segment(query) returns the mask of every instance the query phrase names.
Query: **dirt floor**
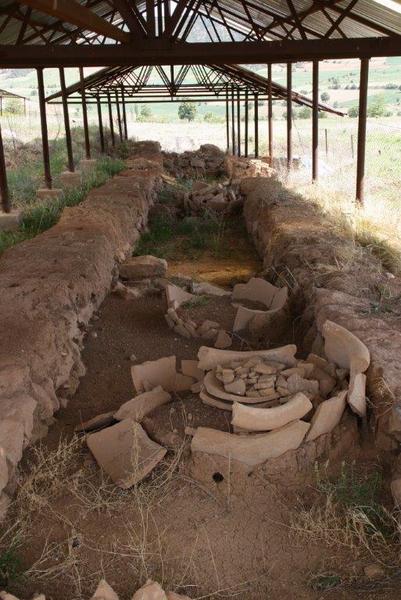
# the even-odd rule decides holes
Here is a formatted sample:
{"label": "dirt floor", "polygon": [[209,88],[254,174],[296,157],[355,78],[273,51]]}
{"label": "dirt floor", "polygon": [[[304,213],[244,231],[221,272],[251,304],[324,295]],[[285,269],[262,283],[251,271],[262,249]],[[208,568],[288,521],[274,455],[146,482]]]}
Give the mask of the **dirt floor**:
{"label": "dirt floor", "polygon": [[[225,412],[204,406],[194,393],[176,394],[172,403],[161,408],[143,423],[152,437],[170,448],[166,459],[145,482],[130,490],[119,490],[103,477],[81,438],[74,437],[74,427],[100,413],[116,409],[135,394],[129,370],[132,364],[174,354],[179,359],[194,359],[202,341],[179,337],[169,329],[164,319],[165,301],[161,294],[134,300],[125,300],[112,294],[104,302],[87,335],[83,358],[87,371],[76,394],[60,412],[47,437],[27,454],[23,468],[25,474],[9,522],[12,531],[4,534],[2,539],[14,539],[24,576],[10,580],[9,590],[27,599],[36,591],[45,592],[47,600],[76,600],[90,597],[99,578],[103,575],[120,595],[120,600],[129,600],[136,589],[149,577],[157,580],[165,587],[195,598],[237,598],[241,600],[317,599],[324,597],[340,599],[394,599],[399,597],[400,588],[393,571],[377,581],[364,578],[363,567],[379,559],[363,549],[324,544],[316,537],[301,534],[294,527],[302,493],[304,504],[312,501],[313,489],[296,490],[274,485],[261,476],[248,477],[241,473],[228,485],[198,483],[188,465],[190,457],[184,426],[206,425],[229,430],[229,418]],[[258,258],[244,238],[249,250],[240,257],[213,258],[206,251],[203,257],[173,264],[168,275],[182,274],[223,284],[239,275],[248,277],[261,268]],[[192,316],[218,320],[228,328],[233,317],[228,299],[210,299],[192,310]],[[340,583],[330,592],[332,581]]]}

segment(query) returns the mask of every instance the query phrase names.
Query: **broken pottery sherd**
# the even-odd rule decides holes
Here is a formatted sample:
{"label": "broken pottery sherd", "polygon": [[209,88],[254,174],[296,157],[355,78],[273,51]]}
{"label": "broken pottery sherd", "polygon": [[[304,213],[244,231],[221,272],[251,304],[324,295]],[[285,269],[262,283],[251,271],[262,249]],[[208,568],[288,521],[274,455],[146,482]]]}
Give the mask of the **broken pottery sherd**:
{"label": "broken pottery sherd", "polygon": [[295,450],[300,446],[309,428],[309,423],[299,420],[291,423],[281,428],[265,434],[233,434],[207,428],[199,427],[194,436],[191,443],[191,449],[193,453],[199,452],[209,454],[215,454],[229,459],[233,459],[251,466],[260,464],[271,458],[275,458],[290,450]]}
{"label": "broken pottery sherd", "polygon": [[131,366],[131,373],[136,392],[140,393],[151,390],[160,385],[164,390],[169,392],[176,391],[182,391],[189,390],[191,386],[194,382],[193,378],[176,372],[176,356],[171,356],[152,361],[147,361],[141,364]]}
{"label": "broken pottery sherd", "polygon": [[307,436],[306,441],[312,441],[322,435],[330,432],[339,424],[345,409],[346,403],[346,398],[348,391],[346,390],[340,392],[334,397],[324,401],[319,404],[311,420],[311,427]]}
{"label": "broken pottery sherd", "polygon": [[171,401],[171,395],[160,386],[158,386],[151,391],[140,394],[134,398],[124,403],[114,414],[114,419],[121,421],[127,418],[130,418],[140,423],[144,416],[150,413],[156,408]]}
{"label": "broken pottery sherd", "polygon": [[143,479],[153,470],[166,454],[166,449],[151,440],[140,425],[131,419],[125,419],[117,424],[87,436],[87,445],[101,468],[109,475],[116,485],[124,489],[129,488]]}
{"label": "broken pottery sherd", "polygon": [[187,292],[180,287],[173,284],[168,284],[165,289],[167,301],[168,308],[172,307],[175,310],[180,306],[186,302],[191,301],[194,297],[193,295]]}
{"label": "broken pottery sherd", "polygon": [[286,366],[290,367],[296,364],[295,354],[297,350],[296,345],[292,344],[278,348],[269,350],[249,351],[244,351],[224,350],[203,346],[199,349],[198,356],[198,368],[205,370],[209,370],[219,365],[227,365],[238,360],[242,361],[248,358],[259,358],[260,360],[255,362],[268,361],[282,363]]}
{"label": "broken pottery sherd", "polygon": [[114,415],[113,410],[109,412],[100,414],[80,424],[75,427],[74,431],[79,432],[88,432],[107,427],[113,423],[115,419],[114,420]]}
{"label": "broken pottery sherd", "polygon": [[348,395],[348,403],[352,410],[361,417],[365,417],[367,408],[366,401],[366,375],[363,373],[357,373],[352,375],[350,381]]}
{"label": "broken pottery sherd", "polygon": [[183,374],[187,376],[192,377],[198,381],[202,380],[204,376],[204,372],[198,368],[198,361],[186,359],[181,359],[181,370]]}
{"label": "broken pottery sherd", "polygon": [[167,600],[166,594],[162,588],[158,583],[151,580],[148,580],[145,585],[135,592],[136,593],[132,596],[132,600]]}
{"label": "broken pottery sherd", "polygon": [[220,324],[214,321],[208,320],[204,320],[201,324],[197,329],[197,333],[202,337],[208,335],[209,331],[219,330],[220,326]]}
{"label": "broken pottery sherd", "polygon": [[104,578],[99,583],[97,588],[94,594],[91,598],[91,600],[119,600],[118,596],[111,586],[107,582]]}
{"label": "broken pottery sherd", "polygon": [[221,410],[232,411],[233,403],[231,402],[225,402],[209,395],[205,390],[201,390],[199,395],[201,400],[202,400],[203,404],[217,408]]}
{"label": "broken pottery sherd", "polygon": [[[219,399],[234,402],[238,400],[238,395],[226,392],[222,383],[218,380],[213,372],[209,371],[205,376],[204,383],[206,390],[209,394]],[[247,396],[241,396],[241,402],[251,404],[264,402],[272,399],[272,395],[270,393],[262,397],[256,389],[254,394],[247,391]]]}
{"label": "broken pottery sherd", "polygon": [[262,303],[266,308],[266,310],[251,309],[239,304],[233,327],[233,331],[240,331],[246,328],[253,320],[256,328],[261,328],[267,321],[270,315],[282,309],[287,301],[288,291],[287,287],[279,288],[273,285],[261,278],[252,278],[245,284],[238,284],[233,288],[232,300],[247,300]]}
{"label": "broken pottery sherd", "polygon": [[317,396],[319,393],[319,382],[315,380],[311,380],[300,377],[298,374],[292,374],[287,380],[287,386],[290,393],[292,394],[300,392],[311,394],[313,396]]}
{"label": "broken pottery sherd", "polygon": [[259,408],[252,406],[246,406],[239,402],[234,403],[233,408],[232,425],[248,431],[268,431],[280,428],[291,422],[303,418],[313,407],[311,401],[302,393],[298,393],[284,404],[276,407],[268,408]]}
{"label": "broken pottery sherd", "polygon": [[350,372],[351,378],[354,373],[362,373],[366,371],[370,363],[370,354],[368,349],[361,340],[345,328],[327,319],[323,325],[322,331],[325,342],[324,350],[328,360],[343,368],[347,368]]}
{"label": "broken pottery sherd", "polygon": [[225,391],[231,394],[239,395],[241,396],[245,395],[246,389],[246,384],[244,380],[245,379],[236,379],[230,383],[228,383],[224,385]]}
{"label": "broken pottery sherd", "polygon": [[232,344],[232,339],[230,335],[225,331],[223,330],[219,330],[216,340],[214,344],[214,347],[220,349],[224,349],[229,348]]}

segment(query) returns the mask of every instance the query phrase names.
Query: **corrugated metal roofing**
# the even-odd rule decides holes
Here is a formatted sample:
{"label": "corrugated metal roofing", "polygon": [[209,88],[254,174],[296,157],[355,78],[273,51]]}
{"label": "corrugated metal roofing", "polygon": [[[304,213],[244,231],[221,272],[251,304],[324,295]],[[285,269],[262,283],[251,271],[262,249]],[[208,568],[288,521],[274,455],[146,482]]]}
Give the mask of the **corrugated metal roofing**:
{"label": "corrugated metal roofing", "polygon": [[[341,22],[339,31],[331,25],[350,4],[350,0],[335,1],[314,5],[312,0],[293,0],[294,6],[303,26],[308,39],[323,37],[330,31],[330,38],[347,37],[374,37],[393,34],[401,35],[401,14],[391,8],[375,0],[358,0]],[[300,39],[301,35],[292,17],[287,0],[200,0],[199,11],[204,15],[209,14],[222,24],[222,13],[227,23],[250,37],[247,39],[280,39],[284,37]],[[94,42],[97,37],[90,29],[82,30],[67,22],[62,22],[35,9],[31,10],[20,1],[0,0],[0,44],[17,44],[71,43],[72,40],[80,43]],[[81,4],[87,6],[100,17],[104,17],[118,25],[123,26],[120,15],[113,5],[113,0],[75,0]],[[140,10],[144,12],[144,1],[134,3]],[[28,12],[30,21],[24,25],[24,16]],[[401,5],[400,0],[393,0],[392,6]],[[264,30],[273,24],[269,32]],[[71,34],[77,36],[71,40]],[[112,39],[106,43],[115,43]]]}

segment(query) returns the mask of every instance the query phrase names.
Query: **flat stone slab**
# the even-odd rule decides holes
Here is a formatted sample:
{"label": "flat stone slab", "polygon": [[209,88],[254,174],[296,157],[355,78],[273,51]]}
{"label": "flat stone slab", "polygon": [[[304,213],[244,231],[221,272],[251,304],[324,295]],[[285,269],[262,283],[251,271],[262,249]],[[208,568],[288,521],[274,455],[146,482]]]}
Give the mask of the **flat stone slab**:
{"label": "flat stone slab", "polygon": [[62,195],[63,191],[62,189],[58,188],[54,188],[50,189],[46,188],[41,188],[37,190],[36,195],[37,199],[44,200],[57,199]]}
{"label": "flat stone slab", "polygon": [[9,213],[0,212],[0,231],[10,232],[18,230],[20,222],[21,216],[21,211],[18,210],[14,210]]}
{"label": "flat stone slab", "polygon": [[125,279],[134,280],[159,277],[165,277],[167,270],[167,261],[150,255],[143,255],[145,256],[131,257],[121,264],[119,270],[120,276]]}
{"label": "flat stone slab", "polygon": [[87,172],[94,169],[96,165],[97,161],[96,159],[82,159],[80,162],[80,168],[82,171],[83,172]]}
{"label": "flat stone slab", "polygon": [[124,489],[128,489],[143,479],[152,471],[165,455],[167,450],[149,438],[139,423],[130,419],[126,419],[117,424],[87,436],[87,445],[101,468],[109,475],[116,485]]}
{"label": "flat stone slab", "polygon": [[69,171],[65,171],[60,174],[59,178],[62,185],[66,188],[71,188],[80,186],[82,183],[82,175],[81,171],[75,171],[73,172]]}

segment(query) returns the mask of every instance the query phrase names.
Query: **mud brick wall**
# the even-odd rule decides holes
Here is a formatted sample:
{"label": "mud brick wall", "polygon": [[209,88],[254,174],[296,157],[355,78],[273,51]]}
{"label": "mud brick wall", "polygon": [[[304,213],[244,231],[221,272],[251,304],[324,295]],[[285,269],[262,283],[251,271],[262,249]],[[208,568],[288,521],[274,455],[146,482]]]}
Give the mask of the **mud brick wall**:
{"label": "mud brick wall", "polygon": [[80,357],[86,325],[109,291],[116,262],[122,260],[132,248],[147,221],[147,215],[160,181],[162,159],[159,144],[141,142],[134,147],[133,154],[127,162],[128,169],[98,188],[92,190],[79,206],[65,209],[58,223],[43,234],[15,246],[0,257],[0,516],[4,512],[14,485],[16,468],[26,445],[46,433],[59,406],[59,399],[73,394],[85,369]]}
{"label": "mud brick wall", "polygon": [[[371,252],[355,243],[352,233],[345,225],[322,211],[320,207],[287,189],[275,178],[248,178],[242,181],[241,190],[245,197],[244,213],[247,226],[263,259],[268,278],[290,285],[293,314],[299,316],[293,326],[298,329],[298,342],[305,351],[311,348],[319,351],[322,345],[321,329],[326,318],[336,322],[350,330],[366,344],[371,354],[371,365],[368,372],[368,392],[372,415],[369,423],[379,451],[391,462],[399,462],[401,435],[401,321],[397,312],[391,310],[391,302],[399,305],[401,293],[401,280],[384,271],[381,265]],[[389,306],[383,306],[382,299],[383,289],[389,301]]]}

